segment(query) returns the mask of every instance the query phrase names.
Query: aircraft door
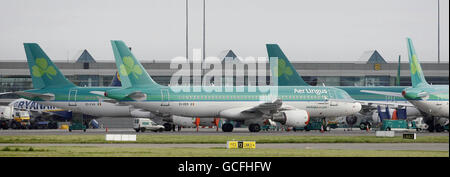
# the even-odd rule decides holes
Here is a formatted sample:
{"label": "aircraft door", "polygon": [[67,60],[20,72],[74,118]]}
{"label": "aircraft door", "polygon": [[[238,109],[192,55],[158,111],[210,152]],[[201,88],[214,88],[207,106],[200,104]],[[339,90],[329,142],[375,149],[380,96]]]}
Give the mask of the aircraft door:
{"label": "aircraft door", "polygon": [[329,90],[329,98],[330,106],[338,106],[337,101],[336,103],[337,96],[336,98],[336,94],[334,90]]}
{"label": "aircraft door", "polygon": [[169,106],[169,93],[168,89],[162,89],[161,92],[161,106]]}
{"label": "aircraft door", "polygon": [[69,91],[68,100],[68,106],[77,106],[76,101],[77,91],[76,89],[72,89]]}

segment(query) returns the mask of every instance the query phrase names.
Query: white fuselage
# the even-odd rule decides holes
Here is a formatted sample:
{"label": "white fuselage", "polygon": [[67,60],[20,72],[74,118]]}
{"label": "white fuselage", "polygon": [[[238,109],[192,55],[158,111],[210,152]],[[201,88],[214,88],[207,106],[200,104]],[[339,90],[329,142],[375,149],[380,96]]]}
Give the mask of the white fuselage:
{"label": "white fuselage", "polygon": [[[247,108],[249,109],[257,106],[263,103],[258,101],[172,101],[163,103],[159,101],[132,101],[123,103],[129,104],[149,111],[176,115],[180,116],[205,118],[218,117],[221,111],[236,108]],[[282,105],[286,105],[307,111],[311,117],[334,117],[350,115],[359,111],[361,107],[360,103],[330,101],[326,102],[302,101],[285,101]]]}
{"label": "white fuselage", "polygon": [[48,105],[60,108],[66,110],[70,110],[77,113],[81,113],[100,117],[132,117],[131,113],[132,109],[129,105],[120,105],[107,102],[91,102],[93,101],[87,102],[83,102],[53,101],[37,101],[39,104]]}
{"label": "white fuselage", "polygon": [[449,118],[449,101],[436,101],[416,100],[411,100],[410,102],[420,110],[423,112],[424,112],[433,116],[440,117],[444,117]]}

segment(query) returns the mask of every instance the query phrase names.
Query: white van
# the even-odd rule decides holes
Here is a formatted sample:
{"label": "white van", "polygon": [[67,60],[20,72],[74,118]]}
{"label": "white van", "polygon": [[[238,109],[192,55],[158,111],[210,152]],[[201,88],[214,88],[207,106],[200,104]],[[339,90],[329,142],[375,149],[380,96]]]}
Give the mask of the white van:
{"label": "white van", "polygon": [[147,130],[153,131],[156,132],[160,132],[164,131],[164,126],[156,124],[156,123],[151,120],[147,118],[135,118],[133,123],[133,127],[136,132],[140,132],[138,131],[144,132]]}

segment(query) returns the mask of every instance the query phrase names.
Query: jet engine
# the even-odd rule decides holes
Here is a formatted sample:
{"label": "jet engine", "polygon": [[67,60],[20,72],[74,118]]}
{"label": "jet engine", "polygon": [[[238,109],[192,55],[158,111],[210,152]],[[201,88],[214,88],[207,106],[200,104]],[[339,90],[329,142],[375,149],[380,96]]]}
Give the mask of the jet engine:
{"label": "jet engine", "polygon": [[140,109],[134,109],[130,108],[130,113],[132,117],[139,118],[155,118],[156,116],[150,112],[149,111],[145,111]]}
{"label": "jet engine", "polygon": [[274,119],[272,120],[279,122],[283,125],[286,125],[292,127],[303,127],[307,125],[309,123],[310,119],[308,112],[307,112],[304,110],[286,110],[288,111],[279,112],[281,113],[276,116],[274,114]]}

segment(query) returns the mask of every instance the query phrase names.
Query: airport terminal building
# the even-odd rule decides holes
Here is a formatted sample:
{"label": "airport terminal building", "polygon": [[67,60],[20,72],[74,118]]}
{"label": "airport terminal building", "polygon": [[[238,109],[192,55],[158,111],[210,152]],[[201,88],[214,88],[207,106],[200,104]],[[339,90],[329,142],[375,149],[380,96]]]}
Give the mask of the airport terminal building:
{"label": "airport terminal building", "polygon": [[[365,52],[358,62],[314,62],[292,61],[294,67],[304,80],[312,85],[343,86],[393,86],[396,82],[398,67],[398,63],[387,63],[375,49],[374,51]],[[77,85],[83,87],[109,86],[117,70],[113,59],[106,61],[97,62],[85,49],[78,58],[69,62],[59,60],[53,61],[56,65],[66,77]],[[27,62],[25,60],[21,61],[14,61],[0,60],[0,93],[18,91],[32,89],[32,82],[29,71]],[[169,85],[171,76],[178,70],[170,69],[170,61],[143,60],[142,63],[154,80],[163,85]],[[428,82],[436,85],[449,84],[449,63],[432,63],[422,62],[421,65]],[[411,86],[410,78],[409,63],[404,59],[400,66],[400,86]],[[225,50],[218,58],[224,58],[223,62],[239,62],[240,59],[230,50]],[[0,101],[4,103],[18,97],[11,95],[0,95]],[[271,74],[267,65],[267,75]],[[244,82],[247,84],[247,77]],[[271,80],[269,76],[267,80]]]}

